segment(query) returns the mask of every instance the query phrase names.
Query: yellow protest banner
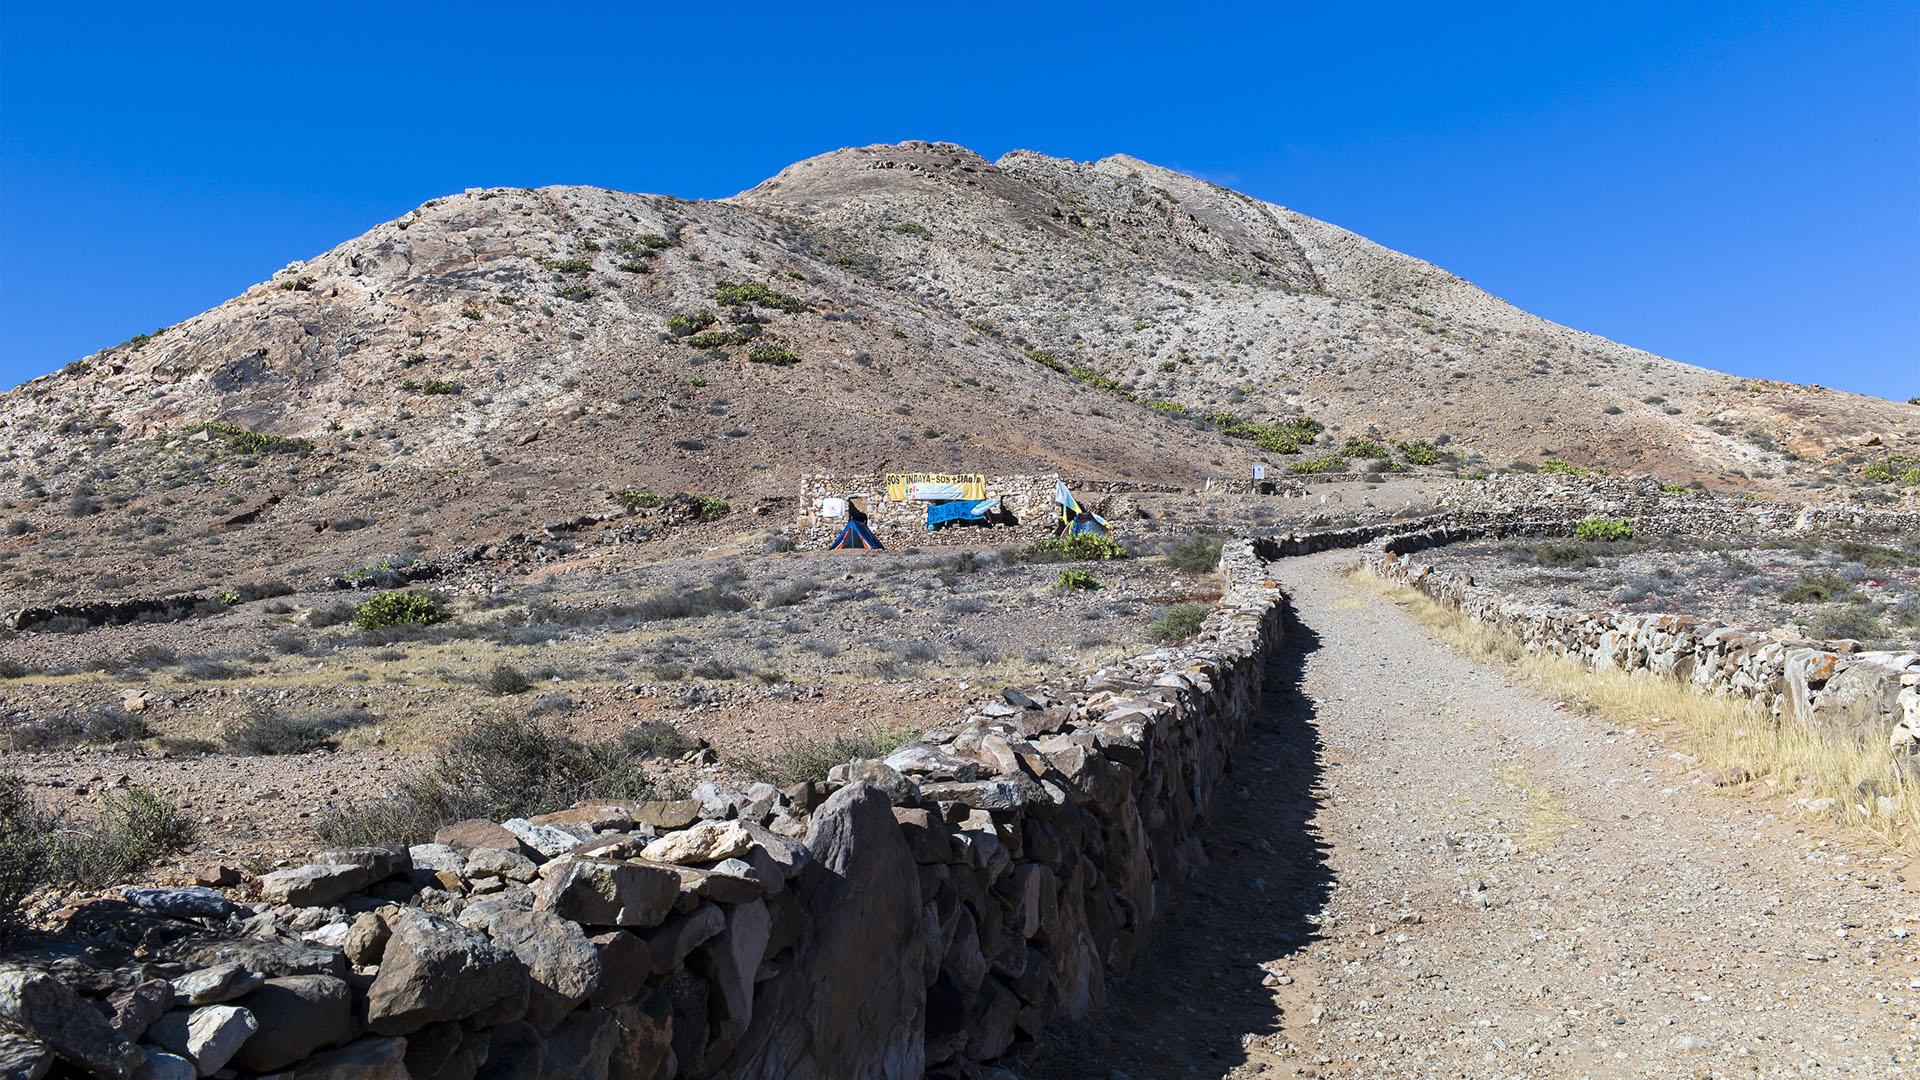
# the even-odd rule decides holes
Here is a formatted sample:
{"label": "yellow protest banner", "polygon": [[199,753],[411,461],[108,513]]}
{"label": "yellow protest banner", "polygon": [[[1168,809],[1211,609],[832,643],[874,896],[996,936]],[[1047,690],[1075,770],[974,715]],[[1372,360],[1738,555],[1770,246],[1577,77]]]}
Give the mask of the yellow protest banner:
{"label": "yellow protest banner", "polygon": [[933,485],[955,485],[960,489],[957,498],[978,501],[986,498],[985,474],[976,474],[930,473],[891,473],[884,476],[889,500],[904,500],[908,498],[910,486],[922,484]]}

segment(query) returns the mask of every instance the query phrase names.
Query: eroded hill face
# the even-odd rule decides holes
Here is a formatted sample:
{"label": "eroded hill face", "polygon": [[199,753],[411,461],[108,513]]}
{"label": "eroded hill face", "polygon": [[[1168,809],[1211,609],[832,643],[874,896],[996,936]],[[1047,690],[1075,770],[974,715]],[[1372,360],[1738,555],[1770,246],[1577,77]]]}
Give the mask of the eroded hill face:
{"label": "eroded hill face", "polygon": [[402,548],[441,553],[609,508],[612,494],[633,489],[721,494],[742,507],[788,494],[798,473],[942,469],[1075,474],[1185,484],[1294,460],[1224,434],[1208,413],[1268,426],[1308,413],[1330,427],[1310,457],[1353,435],[1436,441],[1491,468],[1543,455],[1686,480],[1788,482],[1812,470],[1761,450],[1752,431],[1812,458],[1876,432],[1891,446],[1912,438],[1920,410],[1855,395],[1739,379],[1676,363],[1534,318],[1431,266],[1300,214],[1123,156],[1085,164],[1019,151],[993,163],[951,145],[912,143],[835,152],[805,161],[729,201],[696,202],[586,188],[476,190],[432,201],[160,334],[105,350],[0,397],[5,573],[29,599],[140,585],[181,588],[272,567],[334,574]]}

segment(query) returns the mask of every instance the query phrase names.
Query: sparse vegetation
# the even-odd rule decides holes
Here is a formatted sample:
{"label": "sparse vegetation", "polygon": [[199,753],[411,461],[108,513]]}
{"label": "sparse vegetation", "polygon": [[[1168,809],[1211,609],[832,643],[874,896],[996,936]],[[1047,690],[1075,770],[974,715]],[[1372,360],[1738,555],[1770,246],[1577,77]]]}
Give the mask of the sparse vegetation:
{"label": "sparse vegetation", "polygon": [[794,351],[784,346],[770,343],[763,343],[752,348],[747,354],[747,360],[754,363],[763,363],[778,366],[787,366],[798,362],[798,356]]}
{"label": "sparse vegetation", "polygon": [[1849,582],[1833,573],[1812,574],[1808,572],[1782,590],[1779,595],[1781,602],[1791,604],[1846,602],[1862,598]]}
{"label": "sparse vegetation", "polygon": [[363,629],[374,629],[413,624],[430,624],[440,621],[444,616],[436,600],[424,594],[403,592],[385,592],[378,594],[359,605],[354,616],[354,624]]}
{"label": "sparse vegetation", "polygon": [[1289,472],[1306,475],[1345,471],[1350,463],[1344,456],[1328,455],[1289,464]]}
{"label": "sparse vegetation", "polygon": [[1576,539],[1583,541],[1614,541],[1631,539],[1634,534],[1631,523],[1624,519],[1611,519],[1596,517],[1591,517],[1578,522],[1575,532]]}
{"label": "sparse vegetation", "polygon": [[801,299],[772,289],[763,283],[755,282],[733,284],[723,280],[711,296],[716,303],[743,308],[748,306],[771,308],[791,313],[803,310],[806,305]]}
{"label": "sparse vegetation", "polygon": [[176,794],[135,784],[120,793],[103,792],[101,814],[93,821],[78,821],[39,806],[15,772],[0,772],[0,941],[17,931],[25,899],[37,889],[50,886],[96,888],[125,881],[157,861],[191,846],[197,831],[192,819],[183,814]]}
{"label": "sparse vegetation", "polygon": [[191,435],[204,431],[210,434],[225,437],[229,449],[242,454],[272,453],[284,453],[305,454],[312,450],[312,444],[304,439],[259,432],[225,422],[205,422],[189,428],[182,434]]}
{"label": "sparse vegetation", "polygon": [[1102,584],[1091,572],[1077,569],[1065,569],[1059,572],[1055,587],[1062,590],[1088,590],[1100,588]]}
{"label": "sparse vegetation", "polygon": [[784,787],[808,781],[823,781],[834,766],[852,761],[882,758],[913,739],[914,733],[906,728],[883,728],[851,735],[791,739],[785,743],[769,759],[749,759],[737,762],[750,777]]}
{"label": "sparse vegetation", "polygon": [[1198,633],[1212,606],[1202,602],[1183,602],[1170,605],[1147,627],[1147,635],[1154,640],[1165,642],[1185,639]]}
{"label": "sparse vegetation", "polygon": [[1221,555],[1222,543],[1220,538],[1201,533],[1197,533],[1169,548],[1166,553],[1166,560],[1177,569],[1195,573],[1211,572],[1218,568]]}
{"label": "sparse vegetation", "polygon": [[1124,558],[1128,555],[1127,549],[1112,537],[1095,533],[1080,533],[1064,537],[1034,542],[1019,552],[1018,557],[1023,561],[1040,563],[1074,561],[1091,561]]}

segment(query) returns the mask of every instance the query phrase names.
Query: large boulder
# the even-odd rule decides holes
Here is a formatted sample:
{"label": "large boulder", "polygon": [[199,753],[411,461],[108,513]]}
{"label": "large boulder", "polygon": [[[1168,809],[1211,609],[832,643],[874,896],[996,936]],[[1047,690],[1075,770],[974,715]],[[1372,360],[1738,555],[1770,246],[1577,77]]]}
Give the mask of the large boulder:
{"label": "large boulder", "polygon": [[602,976],[600,950],[585,936],[579,925],[548,912],[501,911],[489,918],[486,929],[496,944],[509,948],[525,964],[533,982],[527,1019],[544,1034],[597,990]]}
{"label": "large boulder", "polygon": [[672,909],[679,895],[682,879],[672,869],[612,860],[573,858],[562,858],[547,864],[540,869],[545,889],[538,906],[568,920],[591,926],[657,926]]}
{"label": "large boulder", "polygon": [[527,967],[509,950],[491,943],[483,934],[436,915],[414,909],[401,917],[384,951],[379,972],[368,990],[367,1024],[379,1035],[406,1034],[430,1022],[483,1016],[492,1023],[509,1022],[525,1014],[530,985]]}
{"label": "large boulder", "polygon": [[346,1042],[356,1034],[350,990],[344,980],[322,975],[304,975],[270,980],[240,1001],[256,1020],[259,1029],[242,1045],[232,1062],[243,1070],[263,1073],[281,1069],[313,1054],[318,1049]]}
{"label": "large boulder", "polygon": [[260,879],[260,894],[268,901],[303,907],[330,905],[370,884],[370,877],[366,866],[349,864],[343,865],[313,864],[269,873]]}
{"label": "large boulder", "polygon": [[729,1059],[734,1080],[917,1080],[924,1072],[923,1020],[926,1003],[919,877],[913,857],[894,818],[890,797],[878,787],[860,782],[837,791],[816,810],[806,844],[813,858],[797,879],[798,895],[814,925],[796,945],[794,961],[757,988],[750,1025]]}
{"label": "large boulder", "polygon": [[[120,1036],[95,1009],[57,978],[37,969],[19,966],[0,967],[0,1015],[33,1042],[39,1043],[88,1076],[127,1080],[145,1057],[141,1050]],[[23,1049],[23,1056],[34,1057]]]}

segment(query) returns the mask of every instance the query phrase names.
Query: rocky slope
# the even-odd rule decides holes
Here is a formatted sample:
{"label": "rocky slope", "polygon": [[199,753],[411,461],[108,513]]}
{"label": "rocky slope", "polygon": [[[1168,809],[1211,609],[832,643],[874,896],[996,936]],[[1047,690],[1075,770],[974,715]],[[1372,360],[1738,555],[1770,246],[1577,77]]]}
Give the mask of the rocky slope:
{"label": "rocky slope", "polygon": [[1784,383],[1755,384],[1660,358],[1535,318],[1432,266],[1303,215],[1126,157],[1084,164],[1016,151],[993,163],[954,145],[911,143],[836,151],[795,165],[736,198],[703,203],[585,188],[473,190],[433,201],[175,326],[102,351],[0,396],[0,573],[31,598],[229,581],[284,563],[286,574],[340,572],[393,552],[445,553],[608,508],[619,490],[700,491],[745,504],[786,495],[799,472],[941,469],[1044,471],[1184,484],[1294,460],[1225,433],[1210,413],[1268,426],[1308,413],[1329,426],[1323,445],[1354,435],[1436,440],[1489,467],[1551,455],[1582,463],[1724,482],[1793,482],[1810,471],[1765,444],[1816,457],[1875,433],[1891,448],[1914,438],[1920,409]]}

